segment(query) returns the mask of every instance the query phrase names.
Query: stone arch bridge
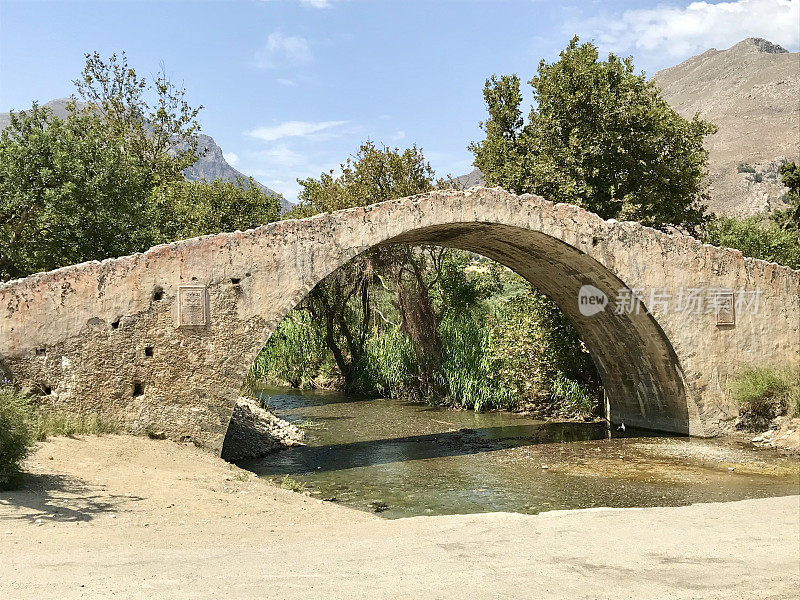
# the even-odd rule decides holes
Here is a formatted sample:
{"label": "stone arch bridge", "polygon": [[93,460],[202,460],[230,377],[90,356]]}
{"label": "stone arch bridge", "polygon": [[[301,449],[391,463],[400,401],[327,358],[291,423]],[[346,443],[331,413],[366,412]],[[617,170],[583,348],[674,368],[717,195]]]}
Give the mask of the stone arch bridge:
{"label": "stone arch bridge", "polygon": [[759,364],[779,366],[797,362],[800,355],[800,271],[744,257],[740,252],[704,245],[689,236],[663,233],[634,223],[606,221],[579,208],[528,195],[518,196],[497,189],[473,188],[467,191],[443,191],[295,220],[277,222],[248,231],[206,236],[155,247],[141,254],[71,266],[0,285],[0,368],[19,382],[39,391],[44,402],[105,416],[132,432],[161,431],[174,439],[190,439],[219,453],[242,382],[252,361],[284,316],[322,279],[360,253],[384,243],[428,243],[474,251],[509,266],[553,299],[571,319],[596,362],[610,401],[613,420],[650,428],[697,435],[714,435],[730,426],[738,411],[724,396],[727,380],[740,368]]}

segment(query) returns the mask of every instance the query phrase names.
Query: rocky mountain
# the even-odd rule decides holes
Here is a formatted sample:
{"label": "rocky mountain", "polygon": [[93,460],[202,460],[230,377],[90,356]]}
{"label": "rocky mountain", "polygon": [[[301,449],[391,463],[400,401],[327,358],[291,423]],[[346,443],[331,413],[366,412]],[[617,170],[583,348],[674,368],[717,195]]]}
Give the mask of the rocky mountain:
{"label": "rocky mountain", "polygon": [[784,161],[798,160],[800,152],[800,53],[791,53],[779,46],[761,38],[748,38],[726,50],[711,49],[670,68],[657,72],[653,79],[660,88],[665,99],[684,117],[691,118],[695,113],[718,126],[718,132],[707,139],[711,185],[710,209],[718,214],[741,217],[782,207],[785,190],[780,181],[779,167]]}
{"label": "rocky mountain", "polygon": [[[48,108],[52,111],[54,115],[60,118],[65,118],[67,114],[66,106],[70,99],[68,98],[61,98],[47,102],[43,106]],[[0,131],[4,130],[10,123],[10,113],[0,113]]]}
{"label": "rocky mountain", "polygon": [[[200,158],[195,164],[184,171],[184,175],[188,181],[196,181],[202,179],[209,181],[220,179],[232,181],[239,177],[248,177],[235,169],[225,160],[222,150],[212,137],[200,133],[198,143],[198,151]],[[47,102],[44,106],[50,109],[56,117],[65,118],[67,114],[66,108],[69,98],[62,98]],[[0,132],[10,124],[10,113],[0,113]],[[268,195],[278,196],[278,193],[256,181],[258,187]],[[291,208],[293,204],[281,198],[281,204],[283,211]]]}
{"label": "rocky mountain", "polygon": [[481,186],[485,185],[485,180],[483,174],[479,168],[475,167],[470,173],[453,178],[453,179],[461,189],[466,189],[475,186]]}

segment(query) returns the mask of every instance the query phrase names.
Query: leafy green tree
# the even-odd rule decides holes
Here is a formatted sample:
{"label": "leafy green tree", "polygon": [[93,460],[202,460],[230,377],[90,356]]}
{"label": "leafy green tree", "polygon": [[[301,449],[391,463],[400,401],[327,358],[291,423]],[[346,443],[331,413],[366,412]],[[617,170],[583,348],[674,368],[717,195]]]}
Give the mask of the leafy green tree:
{"label": "leafy green tree", "polygon": [[[573,416],[569,410],[562,410],[568,398],[560,397],[555,382],[572,382],[588,395],[597,398],[600,381],[590,355],[581,342],[572,324],[554,302],[525,282],[523,289],[496,310],[491,321],[491,353],[498,376],[509,387],[513,389],[520,403],[547,414],[564,413],[568,416]],[[590,405],[585,412],[592,412]]]}
{"label": "leafy green tree", "polygon": [[17,484],[21,471],[22,462],[30,452],[36,440],[34,433],[31,404],[28,397],[7,384],[7,380],[1,380],[0,385],[0,490],[12,489]]}
{"label": "leafy green tree", "polygon": [[680,226],[692,231],[705,221],[707,154],[703,147],[703,137],[715,131],[714,126],[697,118],[686,120],[675,112],[661,96],[658,88],[641,74],[635,74],[631,58],[621,59],[610,53],[607,61],[598,60],[597,48],[591,43],[580,44],[575,36],[553,64],[541,61],[537,74],[529,82],[533,89],[535,103],[525,124],[521,110],[520,80],[516,75],[490,78],[485,84],[484,95],[489,115],[482,125],[487,138],[470,146],[475,156],[475,163],[483,172],[488,183],[520,193],[535,193],[553,201],[576,204],[603,217],[638,221],[653,227]]}
{"label": "leafy green tree", "polygon": [[303,189],[299,195],[299,206],[289,216],[297,217],[361,206],[422,193],[433,189],[433,171],[424,158],[422,151],[415,146],[402,151],[386,147],[380,148],[370,141],[366,141],[354,156],[341,165],[341,175],[335,177],[332,171],[321,175],[319,179],[309,178],[299,181]]}
{"label": "leafy green tree", "polygon": [[0,278],[8,279],[87,260],[98,259],[140,251],[165,238],[158,229],[159,213],[150,198],[152,189],[183,180],[182,170],[196,161],[197,110],[184,101],[184,91],[173,86],[161,73],[152,82],[138,77],[123,55],[104,62],[97,53],[86,56],[86,67],[75,85],[84,102],[70,101],[66,118],[62,120],[36,104],[29,110],[11,114],[11,123],[0,136]]}
{"label": "leafy green tree", "polygon": [[781,164],[782,182],[788,189],[786,199],[789,204],[788,208],[773,214],[773,220],[781,229],[794,232],[800,236],[800,165],[794,162]]}
{"label": "leafy green tree", "polygon": [[[426,267],[442,255],[430,250],[416,250],[410,247],[402,246],[372,251],[356,259],[327,278],[313,289],[301,307],[310,312],[323,329],[322,335],[337,364],[348,391],[363,391],[368,384],[362,376],[367,365],[369,330],[374,307],[370,289],[379,281],[394,294],[400,318],[399,329],[412,340],[420,371],[419,380],[426,396],[436,385],[435,372],[440,364],[442,352],[437,317],[432,305]],[[404,150],[377,147],[371,142],[365,142],[355,156],[341,165],[341,174],[323,173],[319,179],[309,178],[299,182],[303,187],[299,206],[287,216],[301,217],[422,193],[433,189],[433,171],[417,147]]]}
{"label": "leafy green tree", "polygon": [[193,107],[185,100],[185,90],[177,87],[167,78],[163,67],[151,80],[141,77],[129,66],[126,53],[114,54],[106,61],[96,52],[85,55],[86,63],[81,76],[73,82],[80,97],[86,104],[86,108],[100,116],[109,138],[121,143],[126,153],[133,155],[145,169],[152,187],[169,182],[183,180],[182,171],[197,161],[197,134],[200,129],[197,117],[203,106]]}
{"label": "leafy green tree", "polygon": [[153,208],[148,201],[151,185],[146,165],[126,151],[122,140],[108,136],[101,118],[96,113],[77,111],[72,105],[65,121],[55,117],[47,110],[34,104],[30,110],[11,114],[11,123],[0,135],[0,278],[9,279],[74,263],[142,250],[158,239]]}
{"label": "leafy green tree", "polygon": [[191,182],[183,180],[171,182],[153,190],[152,200],[159,215],[159,231],[164,241],[189,238],[208,234],[253,228],[277,220],[280,212],[279,198],[264,193],[253,179],[238,178],[235,182],[222,180]]}
{"label": "leafy green tree", "polygon": [[96,53],[86,55],[86,65],[80,78],[74,82],[82,101],[71,100],[63,120],[35,103],[30,110],[11,114],[11,123],[0,135],[0,279],[9,279],[70,264],[141,251],[155,244],[187,237],[253,227],[277,219],[279,211],[278,199],[265,195],[252,180],[185,182],[182,172],[197,160],[198,108],[192,108],[185,100],[185,91],[172,85],[161,72],[151,80],[140,78],[129,65],[124,53],[105,61]]}
{"label": "leafy green tree", "polygon": [[705,232],[704,237],[704,242],[717,246],[739,249],[744,255],[789,266],[796,269],[800,269],[800,237],[797,232],[789,227],[782,229],[774,222],[763,216],[754,216],[743,219],[738,219],[722,217],[716,219],[710,223]]}

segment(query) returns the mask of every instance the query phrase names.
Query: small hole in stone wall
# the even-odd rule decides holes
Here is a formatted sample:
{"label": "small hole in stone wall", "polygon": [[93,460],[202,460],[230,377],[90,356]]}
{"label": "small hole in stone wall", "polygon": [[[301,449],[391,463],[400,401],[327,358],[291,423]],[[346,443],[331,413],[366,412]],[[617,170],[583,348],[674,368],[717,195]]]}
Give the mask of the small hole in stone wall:
{"label": "small hole in stone wall", "polygon": [[154,347],[152,346],[146,346],[144,350],[144,353],[146,357],[153,357],[154,351]]}
{"label": "small hole in stone wall", "polygon": [[35,351],[35,355],[38,356],[45,356],[46,354],[46,349],[44,348],[37,348]]}
{"label": "small hole in stone wall", "polygon": [[239,285],[241,282],[241,278],[231,278],[230,280],[233,285]]}
{"label": "small hole in stone wall", "polygon": [[164,295],[164,289],[159,286],[160,287],[156,287],[153,293],[153,300],[156,301],[160,301],[163,299]]}
{"label": "small hole in stone wall", "polygon": [[199,279],[195,276],[194,276],[190,279],[193,281],[197,281]]}
{"label": "small hole in stone wall", "polygon": [[592,246],[596,246],[598,245],[600,241],[599,238],[595,237],[593,237],[592,240]]}
{"label": "small hole in stone wall", "polygon": [[133,389],[133,395],[134,397],[138,397],[144,395],[144,384],[140,382],[134,382]]}
{"label": "small hole in stone wall", "polygon": [[40,395],[44,396],[49,395],[52,393],[52,389],[50,386],[42,384],[39,388]]}
{"label": "small hole in stone wall", "polygon": [[117,319],[111,323],[112,330],[113,329],[118,329],[120,324],[120,319]]}

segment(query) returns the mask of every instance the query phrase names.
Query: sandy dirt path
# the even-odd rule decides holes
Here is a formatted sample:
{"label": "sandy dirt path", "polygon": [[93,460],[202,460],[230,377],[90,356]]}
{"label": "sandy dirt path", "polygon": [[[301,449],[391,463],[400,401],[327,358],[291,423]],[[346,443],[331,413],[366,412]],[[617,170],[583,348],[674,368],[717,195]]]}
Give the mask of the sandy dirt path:
{"label": "sandy dirt path", "polygon": [[539,599],[554,598],[675,599],[796,598],[800,583],[800,498],[796,496],[684,507],[556,512],[532,516],[502,513],[388,520],[282,490],[197,449],[168,442],[121,436],[57,439],[42,443],[29,462],[28,490],[0,493],[0,600],[93,598],[170,599],[283,599],[480,598]]}

